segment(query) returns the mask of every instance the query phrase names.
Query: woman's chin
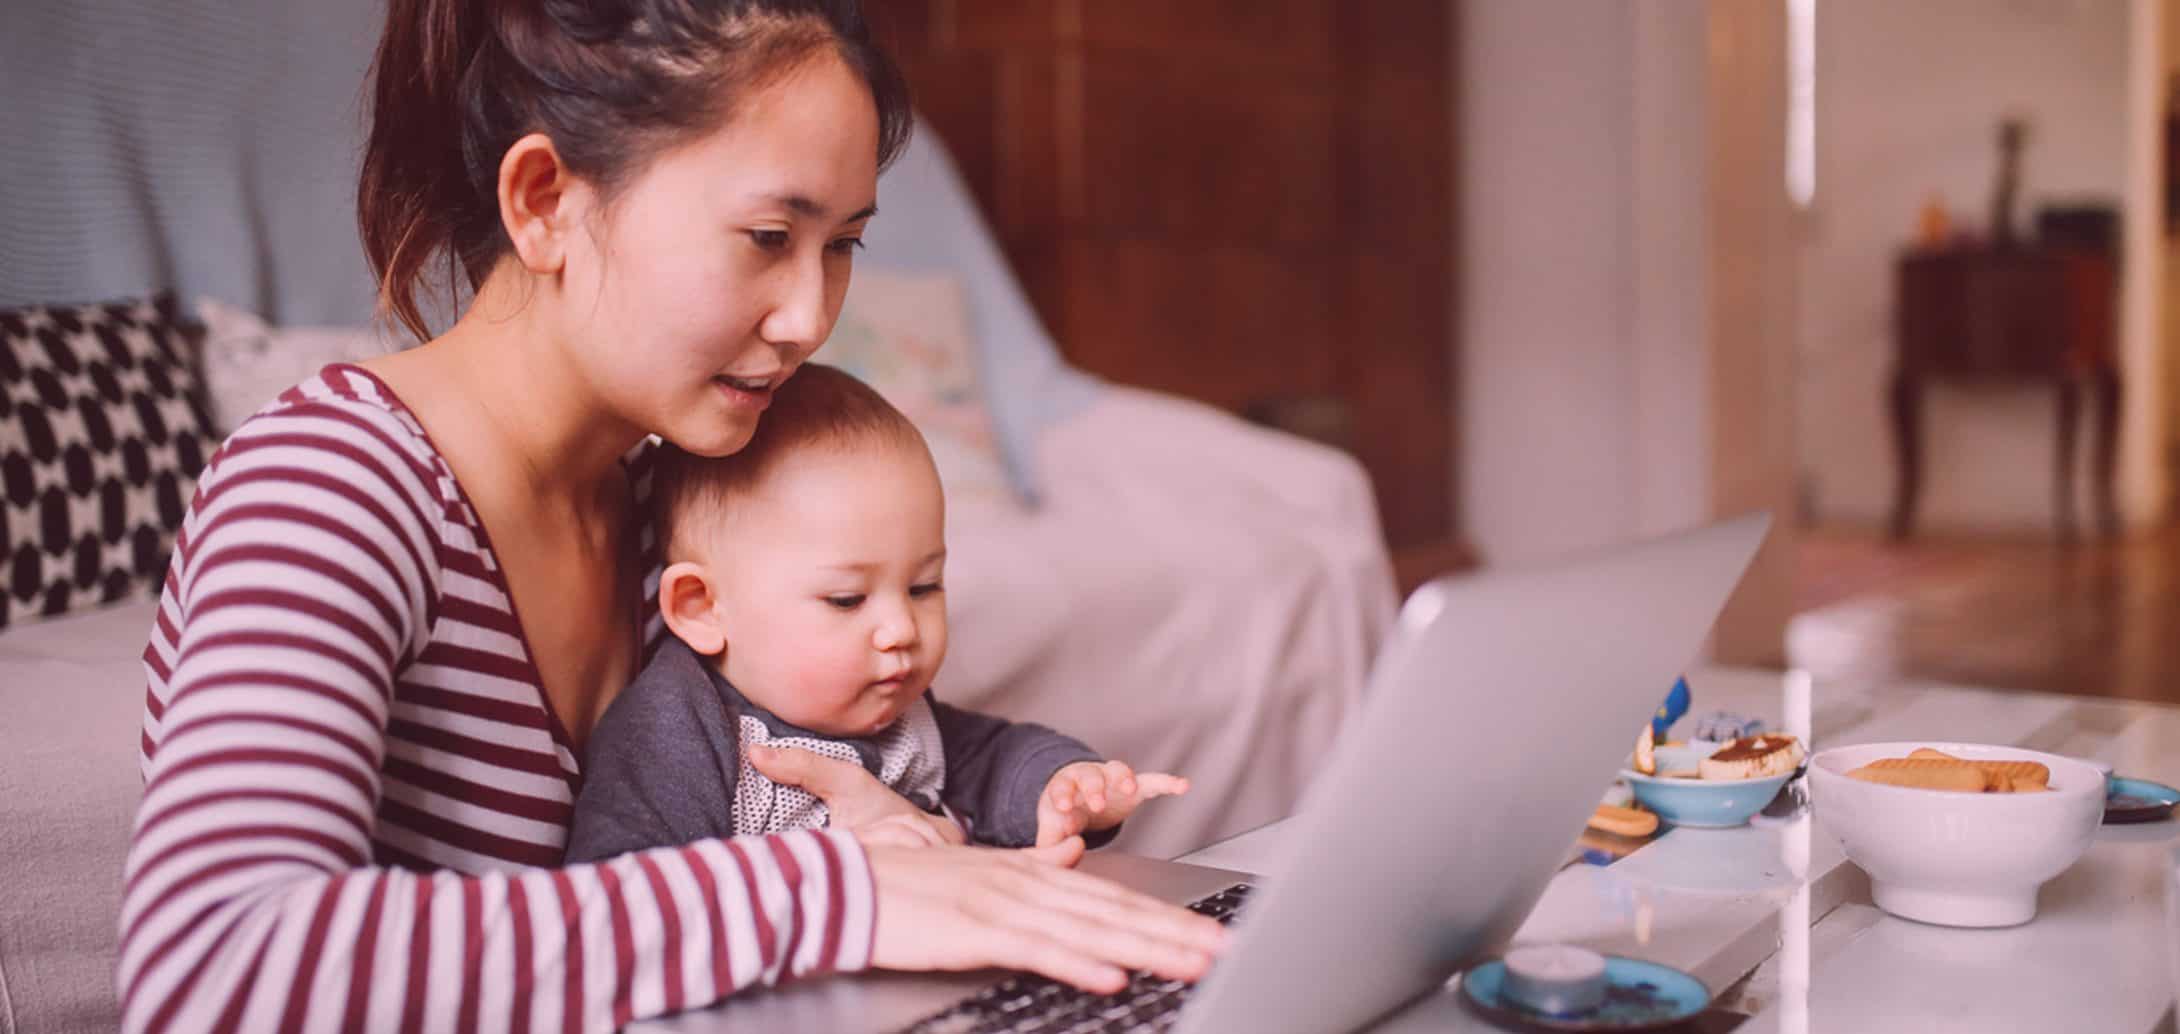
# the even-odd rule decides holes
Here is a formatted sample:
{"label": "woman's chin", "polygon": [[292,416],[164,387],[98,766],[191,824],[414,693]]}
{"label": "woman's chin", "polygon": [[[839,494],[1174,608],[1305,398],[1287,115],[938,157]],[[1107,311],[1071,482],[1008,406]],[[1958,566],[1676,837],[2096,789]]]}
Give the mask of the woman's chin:
{"label": "woman's chin", "polygon": [[705,458],[720,458],[737,453],[747,446],[754,434],[755,424],[753,420],[734,419],[722,424],[716,424],[699,432],[664,436],[682,451]]}

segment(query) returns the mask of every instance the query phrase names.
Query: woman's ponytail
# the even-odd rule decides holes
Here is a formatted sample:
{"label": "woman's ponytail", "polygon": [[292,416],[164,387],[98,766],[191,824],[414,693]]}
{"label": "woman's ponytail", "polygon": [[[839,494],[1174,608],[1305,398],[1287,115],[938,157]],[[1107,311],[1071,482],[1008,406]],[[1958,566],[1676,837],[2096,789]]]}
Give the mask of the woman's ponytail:
{"label": "woman's ponytail", "polygon": [[474,193],[465,159],[461,82],[490,31],[487,0],[389,0],[386,26],[371,68],[370,125],[359,180],[357,216],[366,257],[379,281],[378,309],[401,323],[421,341],[430,337],[417,297],[431,284],[451,289],[460,262],[459,231],[482,215],[497,218]]}

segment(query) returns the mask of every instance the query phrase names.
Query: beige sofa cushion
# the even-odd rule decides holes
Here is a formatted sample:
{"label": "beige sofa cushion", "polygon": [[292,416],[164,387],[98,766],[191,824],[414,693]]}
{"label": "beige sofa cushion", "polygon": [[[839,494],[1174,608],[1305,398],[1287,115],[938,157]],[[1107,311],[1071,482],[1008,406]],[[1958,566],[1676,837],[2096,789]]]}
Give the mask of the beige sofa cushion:
{"label": "beige sofa cushion", "polygon": [[141,782],[137,758],[144,684],[139,654],[150,626],[153,604],[137,603],[8,630],[0,636],[0,1034],[110,1032],[120,1025],[113,979],[121,874]]}

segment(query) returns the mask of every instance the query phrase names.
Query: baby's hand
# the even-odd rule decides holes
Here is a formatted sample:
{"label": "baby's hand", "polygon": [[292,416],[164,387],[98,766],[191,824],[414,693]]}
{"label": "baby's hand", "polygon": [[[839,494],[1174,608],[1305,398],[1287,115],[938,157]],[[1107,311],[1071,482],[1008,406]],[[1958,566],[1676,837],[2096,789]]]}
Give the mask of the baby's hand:
{"label": "baby's hand", "polygon": [[1110,829],[1122,823],[1141,803],[1160,797],[1186,793],[1190,784],[1186,778],[1163,773],[1137,773],[1120,761],[1074,763],[1061,768],[1052,776],[1039,800],[1036,846],[1048,846],[1080,833]]}

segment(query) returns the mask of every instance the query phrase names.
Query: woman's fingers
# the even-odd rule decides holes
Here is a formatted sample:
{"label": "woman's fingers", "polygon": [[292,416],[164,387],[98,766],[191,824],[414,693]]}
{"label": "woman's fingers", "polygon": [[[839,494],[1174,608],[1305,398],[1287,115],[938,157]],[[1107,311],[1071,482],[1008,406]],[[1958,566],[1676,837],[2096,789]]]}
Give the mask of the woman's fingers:
{"label": "woman's fingers", "polygon": [[1070,911],[1091,920],[1147,934],[1159,940],[1206,953],[1217,953],[1227,941],[1227,930],[1214,920],[1093,875],[1070,870],[1046,868],[1036,871],[1039,902],[1048,907]]}
{"label": "woman's fingers", "polygon": [[881,845],[914,848],[929,846],[932,842],[929,831],[909,823],[889,819],[853,832],[866,849]]}
{"label": "woman's fingers", "polygon": [[884,788],[868,771],[858,765],[822,756],[806,750],[755,745],[746,752],[754,768],[774,782],[801,788],[831,806],[840,797],[852,791],[870,789],[860,784],[866,782]]}
{"label": "woman's fingers", "polygon": [[898,815],[890,816],[881,822],[897,825],[912,831],[918,839],[921,846],[941,846],[947,843],[934,826],[916,816]]}
{"label": "woman's fingers", "polygon": [[1126,971],[1039,931],[1008,927],[1002,927],[994,931],[993,962],[1011,968],[1027,970],[1090,992],[1102,994],[1116,993],[1127,984]]}
{"label": "woman's fingers", "polygon": [[1224,929],[1207,918],[1054,864],[1081,854],[1081,839],[1072,837],[1052,847],[1009,852],[980,849],[901,850],[880,846],[868,852],[879,892],[879,922],[872,963],[881,968],[917,970],[1000,966],[1031,970],[1099,993],[1119,989],[1126,969],[1139,969],[1180,980],[1201,977],[1225,942]]}
{"label": "woman's fingers", "polygon": [[959,825],[951,818],[945,815],[934,815],[918,810],[913,816],[915,820],[920,822],[931,834],[935,844],[960,845],[966,843],[966,836]]}
{"label": "woman's fingers", "polygon": [[1215,953],[1223,946],[1225,932],[1215,921],[1085,874],[1041,867],[1013,888],[1011,907],[995,911],[991,918],[1005,925],[1043,934],[1076,950],[1127,968],[1144,970],[1169,978],[1194,980],[1206,973]]}
{"label": "woman's fingers", "polygon": [[962,844],[967,838],[951,817],[928,814],[882,783],[861,765],[822,756],[803,749],[753,745],[748,750],[749,761],[759,772],[777,783],[800,787],[825,802],[835,827],[855,830],[887,823],[900,823],[917,831],[922,842],[938,844]]}

